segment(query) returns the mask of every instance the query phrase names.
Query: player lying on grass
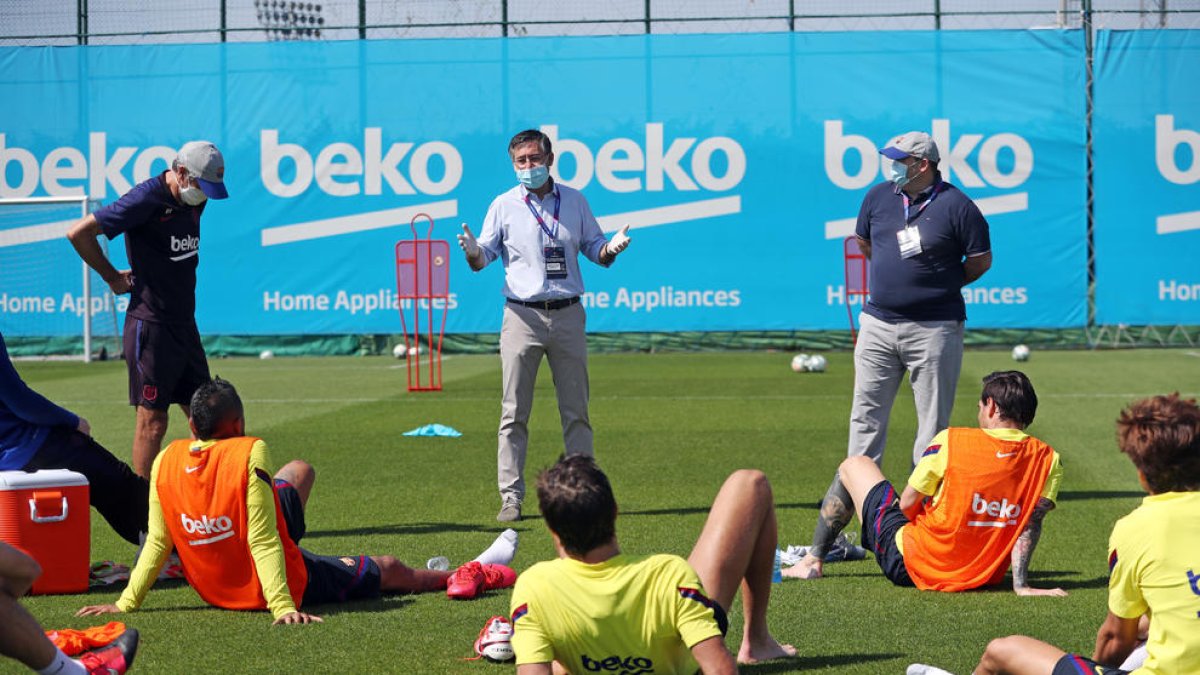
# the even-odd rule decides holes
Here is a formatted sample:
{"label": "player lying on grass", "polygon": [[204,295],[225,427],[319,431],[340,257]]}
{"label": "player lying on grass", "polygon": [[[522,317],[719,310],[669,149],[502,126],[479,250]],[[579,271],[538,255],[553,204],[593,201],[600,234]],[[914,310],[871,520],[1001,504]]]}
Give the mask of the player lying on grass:
{"label": "player lying on grass", "polygon": [[1098,631],[1091,660],[1026,636],[1009,636],[989,643],[975,672],[982,675],[1001,673],[1040,675],[1118,675],[1128,672],[1113,666],[1125,660],[1137,643],[1140,618],[1148,612],[1151,616],[1144,663],[1138,674],[1200,673],[1200,541],[1200,407],[1174,394],[1137,401],[1125,409],[1117,420],[1118,447],[1135,465],[1141,485],[1149,494],[1139,507],[1116,523],[1110,537],[1108,563],[1110,568],[1108,614]]}
{"label": "player lying on grass", "polygon": [[[1063,472],[1057,451],[1023,431],[1035,419],[1037,396],[1028,378],[1017,370],[986,375],[978,409],[979,429],[952,427],[935,435],[912,474],[901,497],[869,457],[848,457],[838,470],[862,524],[864,546],[873,552],[884,575],[898,586],[915,586],[922,590],[961,591],[1001,583],[1011,561],[1013,590],[1020,595],[1067,595],[1062,589],[1034,589],[1027,584],[1028,565],[1040,535],[1043,518],[1053,508]],[[803,573],[795,567],[784,571],[789,576]]]}
{"label": "player lying on grass", "polygon": [[81,653],[78,659],[71,659],[48,638],[39,624],[20,604],[19,599],[27,593],[41,573],[41,568],[36,561],[24,553],[0,541],[0,654],[16,659],[33,670],[44,675],[81,675],[93,673],[109,675],[119,675],[125,672],[132,663],[138,646],[138,631],[128,629],[109,645]]}
{"label": "player lying on grass", "polygon": [[90,485],[90,502],[120,536],[135,545],[139,543],[139,534],[147,529],[148,482],[93,439],[88,421],[56,405],[29,388],[20,377],[10,360],[2,334],[0,334],[0,470],[18,470],[67,469],[84,475]]}
{"label": "player lying on grass", "polygon": [[537,489],[540,509],[555,542],[559,559],[536,564],[519,576],[512,600],[513,643],[519,675],[551,674],[554,662],[572,673],[623,669],[629,672],[685,673],[736,673],[736,664],[722,639],[727,627],[725,608],[730,607],[739,586],[743,590],[744,630],[737,661],[748,663],[796,655],[794,647],[780,644],[769,633],[766,617],[776,545],[776,524],[771,487],[761,471],[740,470],[728,477],[714,501],[707,521],[687,561],[672,555],[631,556],[621,553],[614,530],[618,509],[609,481],[590,456],[571,455],[539,475]]}
{"label": "player lying on grass", "polygon": [[154,461],[151,479],[149,535],[125,591],[115,604],[84,607],[78,616],[131,611],[140,606],[173,546],[177,551],[189,583],[209,604],[228,609],[253,610],[270,609],[277,624],[307,623],[321,619],[297,609],[324,603],[377,597],[382,593],[413,593],[445,589],[451,598],[472,598],[485,589],[509,587],[517,575],[503,564],[510,562],[516,550],[515,532],[502,535],[480,558],[452,572],[409,568],[391,556],[319,556],[296,546],[305,531],[304,508],[316,476],[311,466],[300,460],[289,461],[272,479],[267,446],[261,439],[246,436],[242,402],[231,384],[218,378],[199,387],[191,402],[191,426],[197,440],[181,440],[171,443]]}

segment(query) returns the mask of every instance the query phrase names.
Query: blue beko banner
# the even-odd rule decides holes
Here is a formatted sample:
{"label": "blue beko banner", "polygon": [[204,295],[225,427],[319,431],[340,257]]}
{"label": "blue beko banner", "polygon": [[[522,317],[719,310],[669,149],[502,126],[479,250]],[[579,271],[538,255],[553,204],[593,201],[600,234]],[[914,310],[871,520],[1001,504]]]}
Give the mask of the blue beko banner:
{"label": "blue beko banner", "polygon": [[1095,194],[1094,233],[1096,279],[1095,295],[1097,323],[1111,324],[1200,324],[1200,90],[1197,73],[1200,68],[1200,31],[1148,30],[1144,31],[1101,31],[1096,44],[1094,99]]}
{"label": "blue beko banner", "polygon": [[[964,289],[970,327],[1058,327],[1082,325],[1086,314],[1085,61],[1080,31],[952,31],[942,32],[697,35],[29,48],[0,48],[0,163],[0,197],[85,194],[109,204],[135,183],[166,168],[175,148],[194,138],[211,139],[225,152],[230,199],[209,204],[202,225],[197,319],[204,334],[383,333],[400,331],[394,249],[418,212],[434,218],[433,238],[452,241],[464,221],[477,231],[492,198],[516,184],[506,142],[519,129],[539,127],[554,140],[556,179],[584,191],[606,234],[630,223],[633,243],[610,270],[583,263],[590,331],[840,329],[847,325],[841,239],[852,233],[861,198],[883,175],[877,148],[904,130],[929,130],[941,148],[943,176],[976,200],[990,222],[995,265],[983,279]],[[502,273],[499,263],[473,274],[452,244],[446,330],[450,332],[496,332],[500,325]],[[40,334],[6,304],[0,314],[6,333]],[[68,259],[75,255],[65,239],[41,242]]]}

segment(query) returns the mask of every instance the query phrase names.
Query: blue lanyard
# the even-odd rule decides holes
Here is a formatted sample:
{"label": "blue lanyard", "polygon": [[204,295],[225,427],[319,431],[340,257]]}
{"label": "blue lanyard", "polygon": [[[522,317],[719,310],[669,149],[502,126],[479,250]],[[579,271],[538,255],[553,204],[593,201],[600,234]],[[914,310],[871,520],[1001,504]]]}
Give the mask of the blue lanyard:
{"label": "blue lanyard", "polygon": [[[939,179],[933,188],[929,198],[922,203],[918,208],[914,217],[918,217],[928,205],[932,203],[943,187],[943,182]],[[901,191],[904,207],[905,222],[906,226],[911,222],[910,213],[910,202],[907,194]]]}
{"label": "blue lanyard", "polygon": [[555,204],[553,216],[554,220],[554,231],[550,230],[541,216],[533,206],[531,198],[527,192],[524,199],[526,205],[536,220],[543,232],[552,240],[556,240],[556,235],[559,224],[559,217],[561,202],[561,197],[556,188],[553,192],[555,199]]}

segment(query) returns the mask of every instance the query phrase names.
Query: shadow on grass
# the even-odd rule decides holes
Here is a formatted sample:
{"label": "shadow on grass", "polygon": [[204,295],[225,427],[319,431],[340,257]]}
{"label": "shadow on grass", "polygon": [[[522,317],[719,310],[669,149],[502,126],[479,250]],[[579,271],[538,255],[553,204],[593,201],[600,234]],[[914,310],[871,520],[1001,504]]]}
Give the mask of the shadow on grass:
{"label": "shadow on grass", "polygon": [[1079,501],[1112,499],[1135,498],[1145,497],[1146,493],[1142,491],[1063,491],[1058,494],[1057,501]]}
{"label": "shadow on grass", "polygon": [[329,603],[309,606],[305,606],[303,611],[325,618],[342,614],[362,614],[383,613],[402,609],[414,601],[405,594],[389,594],[385,592],[384,597],[366,600],[352,601],[341,603]]}
{"label": "shadow on grass", "polygon": [[[456,532],[493,532],[494,528],[476,524],[425,522],[423,523],[409,523],[389,525],[379,525],[356,528],[313,530],[306,532],[301,543],[302,546],[311,539],[352,535],[411,535],[432,534]],[[527,516],[524,521],[533,520]]]}
{"label": "shadow on grass", "polygon": [[794,672],[829,668],[843,665],[860,664],[875,661],[890,660],[900,658],[904,655],[900,653],[883,653],[879,654],[854,654],[811,656],[804,656],[792,659],[784,659],[749,665],[739,665],[739,672],[746,673],[775,673]]}
{"label": "shadow on grass", "polygon": [[[87,590],[80,593],[81,595],[104,594],[111,593],[123,590],[127,584],[126,580],[107,585],[90,586]],[[186,587],[188,584],[185,578],[175,578],[173,579],[156,579],[153,585],[153,589],[169,589],[181,587]]]}
{"label": "shadow on grass", "polygon": [[1089,579],[1062,579],[1062,577],[1079,576],[1078,572],[1058,570],[1029,571],[1030,582],[1036,582],[1037,587],[1057,587],[1067,590],[1095,588],[1108,588],[1108,577],[1096,577]]}

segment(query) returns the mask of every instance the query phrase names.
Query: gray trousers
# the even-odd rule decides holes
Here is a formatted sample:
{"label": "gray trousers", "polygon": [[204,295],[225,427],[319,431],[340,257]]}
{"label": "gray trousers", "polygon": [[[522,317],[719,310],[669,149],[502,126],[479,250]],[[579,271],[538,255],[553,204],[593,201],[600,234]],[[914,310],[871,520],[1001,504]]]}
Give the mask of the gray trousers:
{"label": "gray trousers", "polygon": [[909,322],[888,323],[861,312],[858,340],[855,349],[855,387],[849,427],[848,456],[868,456],[880,465],[883,456],[890,413],[905,372],[909,373],[915,401],[918,424],[911,460],[915,466],[929,442],[937,432],[948,427],[961,367],[963,348],[963,323],[959,321]]}
{"label": "gray trousers", "polygon": [[[890,413],[905,373],[909,372],[918,419],[918,427],[912,453],[912,464],[916,464],[936,432],[948,427],[961,366],[963,347],[963,323],[958,321],[907,322],[889,323],[860,312],[860,329],[855,349],[855,386],[849,426],[848,456],[867,456],[881,466],[885,447]],[[854,514],[853,502],[837,474],[823,499],[810,553],[817,558],[823,557],[840,531],[848,525]]]}
{"label": "gray trousers", "polygon": [[543,355],[548,359],[555,387],[566,454],[593,455],[593,434],[588,415],[589,383],[587,369],[586,314],[581,303],[555,310],[538,309],[505,303],[500,342],[503,389],[502,411],[498,435],[498,486],[502,499],[521,501],[525,494],[524,470],[528,443],[528,423],[533,403],[535,383]]}

